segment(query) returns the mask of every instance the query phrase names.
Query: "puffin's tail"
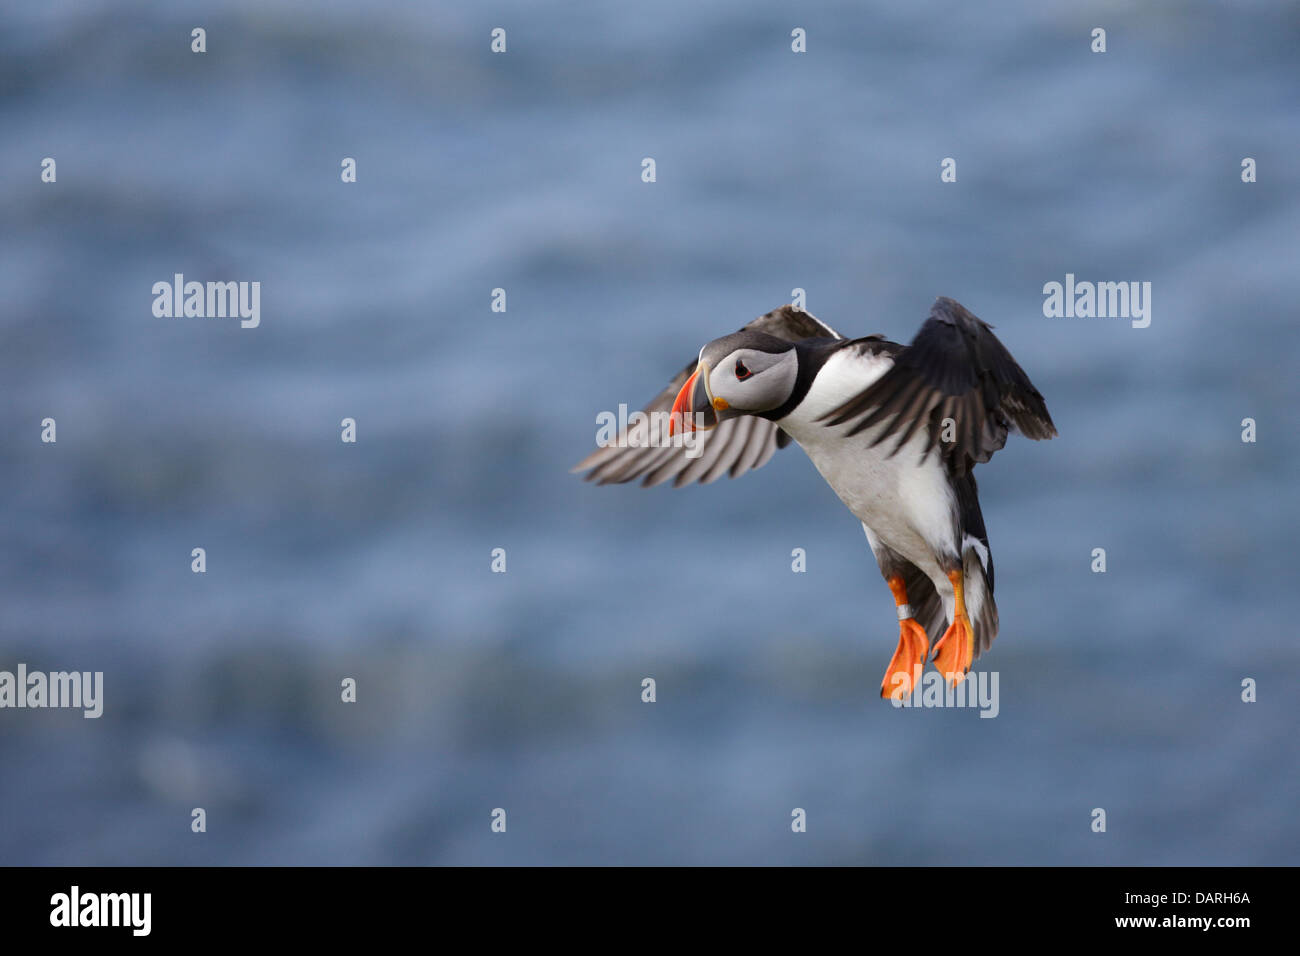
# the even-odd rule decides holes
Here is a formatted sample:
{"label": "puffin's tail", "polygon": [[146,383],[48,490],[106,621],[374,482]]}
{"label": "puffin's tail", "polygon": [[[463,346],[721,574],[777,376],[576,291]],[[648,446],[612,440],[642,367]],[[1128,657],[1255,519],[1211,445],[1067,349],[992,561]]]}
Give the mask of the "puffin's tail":
{"label": "puffin's tail", "polygon": [[974,658],[978,659],[981,654],[989,649],[998,631],[998,614],[994,596],[994,569],[992,556],[977,496],[977,488],[973,474],[968,473],[956,481],[957,498],[961,516],[963,538],[962,543],[965,605],[974,633]]}
{"label": "puffin's tail", "polygon": [[967,612],[974,634],[974,658],[978,659],[982,653],[989,649],[998,631],[998,613],[993,593],[992,580],[992,560],[986,544],[967,536],[963,547],[964,595]]}

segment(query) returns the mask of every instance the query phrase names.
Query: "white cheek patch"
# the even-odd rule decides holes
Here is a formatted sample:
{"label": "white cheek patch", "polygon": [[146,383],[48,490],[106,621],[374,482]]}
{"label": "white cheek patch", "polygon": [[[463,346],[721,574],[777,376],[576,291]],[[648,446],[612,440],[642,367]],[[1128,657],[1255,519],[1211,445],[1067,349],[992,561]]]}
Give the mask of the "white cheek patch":
{"label": "white cheek patch", "polygon": [[798,373],[798,360],[795,352],[789,351],[780,356],[773,364],[745,382],[753,386],[749,399],[749,407],[764,411],[779,407],[791,396]]}
{"label": "white cheek patch", "polygon": [[[775,357],[775,361],[760,367],[761,363],[771,360],[768,353],[757,353],[752,350],[742,349],[729,354],[710,376],[710,389],[714,398],[721,398],[738,411],[762,411],[782,405],[792,391],[797,373],[797,361],[793,351]],[[744,378],[736,378],[735,367],[738,360],[751,370],[752,374]]]}

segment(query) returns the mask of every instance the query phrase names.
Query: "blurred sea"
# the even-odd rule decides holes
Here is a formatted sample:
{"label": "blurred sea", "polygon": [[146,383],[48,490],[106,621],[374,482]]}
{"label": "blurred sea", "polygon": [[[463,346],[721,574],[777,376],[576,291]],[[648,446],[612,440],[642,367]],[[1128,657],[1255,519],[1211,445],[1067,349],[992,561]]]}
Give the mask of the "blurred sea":
{"label": "blurred sea", "polygon": [[[103,670],[106,713],[0,710],[0,864],[1296,864],[1299,860],[1295,590],[1300,112],[1296,110],[1300,7],[1259,2],[1123,4],[652,3],[56,2],[5,7],[0,30],[0,669]],[[844,332],[910,339],[936,295],[952,295],[991,323],[1046,396],[1061,438],[1046,444],[1014,438],[978,476],[995,557],[1002,633],[981,666],[1000,672],[1000,713],[891,709],[876,693],[896,640],[895,613],[858,526],[796,447],[741,480],[685,489],[594,488],[566,473],[594,441],[597,411],[647,401],[703,343],[788,300],[798,286],[813,313]],[[153,317],[151,285],[179,272],[192,279],[261,281],[262,323]],[[1081,279],[1151,281],[1153,322],[1043,318],[1043,283]],[[957,158],[958,183],[939,183],[939,160]],[[1108,53],[1089,52],[1092,27],[1108,29]],[[342,677],[358,679],[358,703],[339,702]],[[207,28],[207,53],[190,53],[191,27]],[[357,158],[358,183],[340,183],[342,157]],[[207,548],[207,574],[190,573],[191,548]],[[508,574],[488,572],[494,547],[507,549]],[[807,809],[808,833],[790,833],[791,808]],[[44,417],[57,419],[57,445],[38,441]],[[489,832],[494,807],[508,810],[507,835]],[[789,52],[793,27],[807,29],[808,53]],[[190,833],[191,808],[206,808],[208,832]],[[357,444],[339,442],[343,417],[357,419]],[[1258,183],[1239,181],[1244,156],[1258,160]],[[657,679],[657,703],[640,702],[642,677]],[[488,51],[496,26],[507,29],[508,53]],[[38,179],[45,156],[57,159],[57,184]],[[494,287],[507,289],[508,312],[489,311]],[[790,573],[794,547],[807,550],[807,574]],[[658,182],[640,182],[644,156],[656,158]],[[1089,571],[1095,547],[1107,549],[1107,573]],[[1240,701],[1244,678],[1258,681],[1258,703]],[[1095,807],[1108,811],[1107,833],[1090,832]],[[1257,420],[1258,442],[1240,441],[1244,417]]]}

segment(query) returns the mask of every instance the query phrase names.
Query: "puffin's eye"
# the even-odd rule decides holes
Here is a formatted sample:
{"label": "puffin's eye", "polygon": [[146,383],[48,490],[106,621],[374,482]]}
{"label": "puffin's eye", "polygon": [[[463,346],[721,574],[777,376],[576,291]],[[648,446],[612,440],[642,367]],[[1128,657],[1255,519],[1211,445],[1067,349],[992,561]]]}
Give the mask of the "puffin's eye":
{"label": "puffin's eye", "polygon": [[743,380],[747,378],[753,373],[744,365],[743,360],[737,359],[735,366],[735,375],[738,380]]}

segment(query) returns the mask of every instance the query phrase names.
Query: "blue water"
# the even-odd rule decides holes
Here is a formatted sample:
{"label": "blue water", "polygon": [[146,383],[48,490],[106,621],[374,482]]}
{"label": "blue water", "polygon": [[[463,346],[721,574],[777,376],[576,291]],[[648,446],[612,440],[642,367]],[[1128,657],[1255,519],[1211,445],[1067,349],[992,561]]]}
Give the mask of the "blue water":
{"label": "blue water", "polygon": [[[1264,3],[1113,6],[779,3],[355,5],[227,2],[136,6],[81,2],[6,7],[0,22],[0,668],[104,671],[105,714],[0,709],[0,864],[601,864],[661,863],[1296,864],[1300,650],[1294,631],[1300,191],[1296,8]],[[796,447],[741,480],[685,489],[593,488],[566,472],[594,441],[597,412],[648,400],[703,343],[788,300],[803,287],[809,310],[846,333],[910,338],[936,295],[951,295],[991,322],[1046,396],[1061,438],[1011,442],[978,476],[996,562],[1002,634],[980,667],[1000,674],[1000,712],[893,709],[876,695],[896,639],[895,612],[858,527]],[[153,317],[151,286],[173,277],[262,282],[261,323]],[[1078,278],[1152,282],[1152,323],[1043,317],[1043,283]],[[1093,26],[1108,28],[1108,53],[1088,51]],[[358,182],[340,183],[342,157],[357,158]],[[939,183],[942,158],[957,159],[958,182]],[[793,27],[807,29],[808,53],[789,52]],[[207,549],[207,573],[190,573],[191,548]],[[209,51],[190,53],[190,28],[202,25]],[[342,418],[357,420],[358,443],[339,442]],[[488,51],[495,26],[507,29],[507,54]],[[1258,183],[1240,182],[1244,156],[1258,160]],[[790,832],[792,808],[807,810],[808,833]],[[57,444],[39,441],[43,418],[57,420]],[[657,679],[657,703],[640,702],[644,676]],[[192,808],[207,810],[207,833],[190,832]],[[57,159],[57,183],[39,181],[45,156]],[[489,831],[495,807],[507,809],[507,834]],[[496,547],[507,549],[507,574],[489,572]],[[790,572],[794,547],[807,551],[807,574]],[[495,287],[507,289],[508,312],[489,310]],[[656,158],[657,183],[640,181],[645,156]]]}

